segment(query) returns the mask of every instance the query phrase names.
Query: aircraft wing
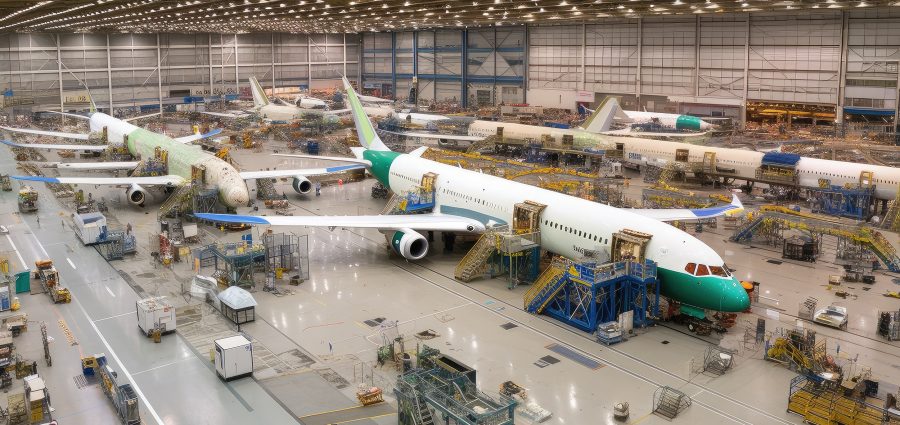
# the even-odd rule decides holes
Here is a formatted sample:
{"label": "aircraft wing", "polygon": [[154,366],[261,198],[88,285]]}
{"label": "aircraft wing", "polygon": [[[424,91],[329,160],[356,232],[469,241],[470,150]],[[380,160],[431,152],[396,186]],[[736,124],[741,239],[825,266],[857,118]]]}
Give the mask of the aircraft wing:
{"label": "aircraft wing", "polygon": [[484,225],[476,220],[457,216],[434,214],[393,215],[351,216],[255,216],[197,213],[195,217],[216,222],[241,223],[259,225],[285,226],[332,227],[367,228],[385,230],[395,230],[408,229],[429,231],[450,231],[479,233],[484,231]]}
{"label": "aircraft wing", "polygon": [[727,205],[706,208],[694,209],[625,209],[627,211],[662,221],[693,220],[717,217],[723,215],[736,213],[743,210],[743,205],[736,195],[733,194],[732,202]]}
{"label": "aircraft wing", "polygon": [[80,145],[76,144],[72,145],[54,144],[19,144],[6,140],[0,140],[0,143],[13,147],[22,148],[44,149],[63,150],[97,151],[97,152],[106,150],[109,146],[105,145]]}
{"label": "aircraft wing", "polygon": [[186,144],[194,141],[203,139],[217,135],[221,133],[223,129],[216,129],[204,134],[199,134],[199,133],[181,137],[175,138],[174,140],[181,143]]}
{"label": "aircraft wing", "polygon": [[137,167],[141,163],[136,161],[127,161],[125,162],[80,162],[66,163],[60,162],[46,164],[51,168],[81,170],[131,170]]}
{"label": "aircraft wing", "polygon": [[248,116],[251,114],[241,113],[242,114],[235,113],[227,113],[215,112],[204,111],[200,112],[202,114],[219,117],[230,118],[243,118]]}
{"label": "aircraft wing", "polygon": [[272,154],[272,156],[295,158],[310,159],[323,160],[328,161],[345,162],[359,164],[370,167],[373,165],[369,160],[346,157],[338,157],[324,156],[301,154]]}
{"label": "aircraft wing", "polygon": [[165,185],[169,186],[174,185],[179,185],[185,182],[183,177],[175,175],[168,175],[164,176],[132,177],[114,178],[116,177],[56,177],[34,176],[11,176],[13,179],[25,181],[33,181],[49,183],[66,184],[108,185],[117,186],[128,186],[134,184],[150,186]]}
{"label": "aircraft wing", "polygon": [[1,129],[13,132],[48,136],[74,139],[85,140],[89,140],[89,134],[69,133],[33,129],[12,128],[10,127],[0,126],[0,130]]}
{"label": "aircraft wing", "polygon": [[484,140],[486,137],[465,135],[451,135],[432,133],[410,132],[396,132],[381,130],[384,132],[397,135],[409,137],[414,137],[443,140],[455,140],[473,142]]}
{"label": "aircraft wing", "polygon": [[654,132],[634,131],[630,128],[624,128],[626,129],[613,130],[599,133],[605,135],[638,137],[668,138],[673,139],[679,139],[697,137],[707,137],[709,132],[688,133],[684,132]]}
{"label": "aircraft wing", "polygon": [[351,112],[351,109],[347,108],[348,109],[329,110],[325,111],[325,113],[335,115],[339,115],[346,114]]}
{"label": "aircraft wing", "polygon": [[354,164],[352,165],[347,165],[323,168],[300,169],[288,170],[276,170],[248,171],[240,172],[241,177],[246,180],[264,178],[273,178],[322,175],[358,169],[367,169],[366,165],[360,164]]}

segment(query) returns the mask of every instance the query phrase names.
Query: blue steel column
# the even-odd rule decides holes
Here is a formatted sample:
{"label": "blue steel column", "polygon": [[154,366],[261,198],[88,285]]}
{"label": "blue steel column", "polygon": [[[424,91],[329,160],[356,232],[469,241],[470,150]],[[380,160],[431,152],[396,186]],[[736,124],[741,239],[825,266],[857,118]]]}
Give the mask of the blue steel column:
{"label": "blue steel column", "polygon": [[530,53],[529,44],[529,37],[528,24],[525,24],[524,29],[524,43],[523,66],[523,86],[522,88],[523,92],[522,103],[528,103],[527,99],[529,80],[528,78],[529,72],[528,68],[529,64],[529,57]]}
{"label": "blue steel column", "polygon": [[396,66],[396,33],[392,31],[391,36],[392,41],[391,44],[391,67],[392,89],[394,99],[397,99],[397,89]]}
{"label": "blue steel column", "polygon": [[461,90],[462,94],[461,101],[462,108],[465,109],[468,107],[467,101],[468,97],[467,79],[468,69],[468,29],[464,29],[461,34],[462,42],[461,60],[462,64],[461,77]]}

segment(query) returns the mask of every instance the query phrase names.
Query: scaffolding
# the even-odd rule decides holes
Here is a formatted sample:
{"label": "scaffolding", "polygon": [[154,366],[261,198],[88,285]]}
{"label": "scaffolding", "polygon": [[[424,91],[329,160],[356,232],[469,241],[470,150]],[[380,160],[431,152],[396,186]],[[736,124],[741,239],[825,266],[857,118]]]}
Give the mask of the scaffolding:
{"label": "scaffolding", "polygon": [[653,401],[654,408],[653,413],[670,420],[674,419],[679,414],[689,407],[692,403],[691,398],[684,393],[668,386],[664,386],[659,388],[654,392]]}
{"label": "scaffolding", "polygon": [[856,187],[846,187],[830,185],[823,188],[810,190],[811,198],[811,208],[813,213],[819,213],[832,216],[845,217],[863,221],[868,220],[873,215],[871,207],[875,199],[875,188],[872,186],[860,185]]}
{"label": "scaffolding", "polygon": [[398,423],[402,425],[429,425],[437,423],[434,412],[438,412],[442,423],[458,425],[513,425],[517,402],[511,398],[500,394],[489,395],[477,389],[475,383],[464,373],[454,372],[438,367],[431,369],[415,369],[400,375],[394,392],[397,397],[398,409]]}
{"label": "scaffolding", "polygon": [[802,416],[807,423],[821,425],[866,425],[897,424],[896,416],[890,414],[888,410],[882,407],[874,405],[868,401],[867,395],[871,395],[868,378],[859,379],[849,388],[840,384],[840,380],[832,379],[827,379],[819,375],[808,374],[798,376],[792,379],[790,383],[788,405],[787,411]]}
{"label": "scaffolding", "polygon": [[900,260],[895,249],[882,234],[873,228],[864,225],[856,226],[845,225],[829,217],[799,212],[781,206],[764,206],[741,225],[736,228],[730,239],[735,242],[752,242],[756,236],[764,236],[769,243],[780,244],[784,239],[784,231],[791,229],[808,232],[812,235],[827,235],[846,240],[853,244],[866,248],[880,260],[889,271],[900,272]]}
{"label": "scaffolding", "polygon": [[538,278],[524,296],[524,309],[533,314],[545,314],[586,332],[595,332],[601,323],[617,321],[622,313],[633,311],[633,326],[642,327],[650,325],[655,317],[659,317],[660,286],[657,281],[656,263],[650,260],[638,261],[621,261],[599,265],[595,263],[575,263],[569,260],[556,259]]}
{"label": "scaffolding", "polygon": [[274,233],[267,231],[262,236],[262,241],[265,251],[266,272],[278,274],[277,270],[281,270],[281,272],[291,272],[293,276],[303,280],[309,279],[309,264],[308,235],[299,236],[294,234]]}
{"label": "scaffolding", "polygon": [[[239,243],[224,243],[207,245],[193,250],[192,255],[195,260],[199,260],[200,269],[198,273],[206,275],[214,274],[221,277],[228,286],[254,286],[256,272],[266,272],[266,251],[264,245],[253,245],[246,242]],[[212,267],[215,271],[211,273],[201,273],[206,267]]]}

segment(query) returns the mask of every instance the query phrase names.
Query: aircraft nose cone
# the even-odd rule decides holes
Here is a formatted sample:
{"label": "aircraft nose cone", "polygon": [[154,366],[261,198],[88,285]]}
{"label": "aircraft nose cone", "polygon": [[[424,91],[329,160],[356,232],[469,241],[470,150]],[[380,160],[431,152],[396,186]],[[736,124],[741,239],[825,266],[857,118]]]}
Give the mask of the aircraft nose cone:
{"label": "aircraft nose cone", "polygon": [[226,192],[225,201],[228,206],[233,208],[245,206],[249,203],[249,193],[246,187],[233,187]]}
{"label": "aircraft nose cone", "polygon": [[749,296],[744,288],[734,277],[732,280],[723,282],[723,286],[722,297],[720,301],[721,311],[730,312],[741,312],[747,310],[750,306],[750,301]]}

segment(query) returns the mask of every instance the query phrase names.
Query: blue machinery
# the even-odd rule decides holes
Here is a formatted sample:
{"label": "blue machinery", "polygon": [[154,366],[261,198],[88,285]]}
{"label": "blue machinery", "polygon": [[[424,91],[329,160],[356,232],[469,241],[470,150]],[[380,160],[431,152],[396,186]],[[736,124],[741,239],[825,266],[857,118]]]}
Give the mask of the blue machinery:
{"label": "blue machinery", "polygon": [[815,199],[812,203],[812,212],[835,216],[846,217],[862,221],[870,218],[870,206],[874,200],[874,196],[875,188],[871,186],[865,186],[850,188],[846,188],[839,186],[831,185],[826,188],[824,188],[813,191]]}
{"label": "blue machinery", "polygon": [[525,308],[529,313],[539,314],[543,313],[586,332],[595,332],[599,324],[618,320],[619,313],[633,311],[634,326],[643,327],[652,323],[652,317],[659,316],[659,305],[660,289],[657,279],[656,263],[649,260],[642,262],[624,261],[599,265],[592,263],[577,264],[566,262],[556,262],[542,274],[525,295]]}

